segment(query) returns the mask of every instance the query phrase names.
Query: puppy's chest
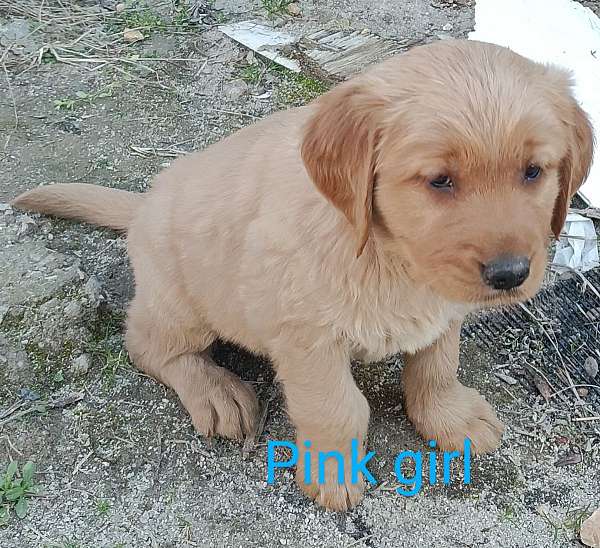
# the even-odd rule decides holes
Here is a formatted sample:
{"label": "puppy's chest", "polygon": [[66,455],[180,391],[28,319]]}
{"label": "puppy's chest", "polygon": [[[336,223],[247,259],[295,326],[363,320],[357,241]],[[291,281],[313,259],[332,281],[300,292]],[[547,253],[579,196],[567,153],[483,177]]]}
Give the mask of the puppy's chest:
{"label": "puppy's chest", "polygon": [[354,350],[354,358],[369,362],[376,361],[400,352],[415,352],[430,345],[445,332],[453,321],[462,320],[468,311],[466,307],[450,303],[434,297],[413,300],[409,298],[398,301],[394,301],[372,308],[363,316],[364,320],[359,323],[355,322],[347,333]]}

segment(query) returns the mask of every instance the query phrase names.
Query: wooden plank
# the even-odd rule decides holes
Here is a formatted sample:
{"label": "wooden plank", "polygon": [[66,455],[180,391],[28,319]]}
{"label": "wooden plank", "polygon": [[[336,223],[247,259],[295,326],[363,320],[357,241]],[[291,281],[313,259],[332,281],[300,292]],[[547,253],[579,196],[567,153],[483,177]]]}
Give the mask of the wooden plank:
{"label": "wooden plank", "polygon": [[320,30],[300,39],[296,45],[296,57],[304,68],[318,77],[335,82],[344,80],[368,66],[387,57],[403,50],[407,46],[406,42],[401,42],[381,37],[367,30],[361,31]]}

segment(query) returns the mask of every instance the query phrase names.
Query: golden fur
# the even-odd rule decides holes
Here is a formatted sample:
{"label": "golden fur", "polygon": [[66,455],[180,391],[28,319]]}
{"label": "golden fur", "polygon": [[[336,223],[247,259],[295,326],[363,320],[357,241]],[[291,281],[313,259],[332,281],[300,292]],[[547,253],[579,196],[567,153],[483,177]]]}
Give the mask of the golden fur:
{"label": "golden fur", "polygon": [[[404,384],[406,412],[419,432],[443,449],[458,449],[469,436],[477,453],[495,449],[504,430],[491,407],[476,391],[461,385],[456,378],[460,324],[467,313],[484,306],[526,299],[537,291],[543,278],[549,236],[561,230],[570,199],[586,176],[592,158],[592,132],[588,119],[572,97],[569,76],[561,70],[536,64],[500,47],[477,42],[447,41],[416,48],[342,84],[308,106],[277,113],[204,150],[175,161],[144,196],[79,184],[43,186],[16,198],[14,206],[125,229],[137,288],[127,319],[127,347],[135,364],[176,391],[200,433],[240,438],[254,426],[258,404],[251,388],[210,359],[210,345],[218,336],[270,357],[286,395],[289,414],[297,429],[298,445],[310,438],[313,452],[337,450],[348,455],[352,437],[365,442],[370,408],[351,376],[350,359],[376,360],[400,351],[405,354]],[[510,291],[491,289],[482,279],[482,265],[506,253],[530,258],[531,274],[521,286]],[[337,485],[333,463],[324,485],[304,485],[301,465],[296,475],[302,490],[327,508],[343,510],[361,501],[363,484]],[[455,186],[448,191],[433,188],[428,182],[441,175],[451,176]],[[526,182],[522,173],[531,163],[543,168],[539,180]]]}

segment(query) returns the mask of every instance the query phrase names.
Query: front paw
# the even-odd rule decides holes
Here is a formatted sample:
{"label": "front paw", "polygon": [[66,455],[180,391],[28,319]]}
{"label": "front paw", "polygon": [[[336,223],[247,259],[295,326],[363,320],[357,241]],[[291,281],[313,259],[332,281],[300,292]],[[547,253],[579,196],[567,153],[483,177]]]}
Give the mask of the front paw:
{"label": "front paw", "polygon": [[[305,495],[328,510],[339,511],[347,511],[360,503],[364,495],[365,487],[365,480],[359,468],[356,464],[362,461],[366,463],[362,442],[356,441],[336,447],[332,447],[328,444],[312,444],[310,451],[310,462],[307,466],[306,452],[301,452],[296,469],[296,482]],[[303,447],[299,440],[298,447]]]}
{"label": "front paw", "polygon": [[504,429],[504,425],[499,421],[491,405],[474,389],[466,387],[457,382],[454,386],[443,393],[432,395],[430,399],[417,401],[407,402],[407,413],[419,433],[427,440],[435,440],[440,449],[446,451],[459,451],[463,449],[465,438],[470,439],[473,453],[478,454],[491,452],[499,446]]}
{"label": "front paw", "polygon": [[258,414],[258,402],[253,388],[234,374],[220,367],[215,366],[207,370],[204,380],[204,384],[198,386],[193,393],[193,398],[188,398],[184,403],[192,419],[194,426],[199,433],[205,436],[218,436],[234,439],[242,439],[254,430]]}
{"label": "front paw", "polygon": [[327,480],[324,484],[320,485],[316,483],[307,484],[302,480],[303,475],[296,473],[296,482],[305,495],[321,506],[329,510],[344,512],[354,507],[360,503],[364,495],[365,484],[362,478],[353,484],[347,482],[343,484],[338,484],[336,478],[331,478],[332,481]]}

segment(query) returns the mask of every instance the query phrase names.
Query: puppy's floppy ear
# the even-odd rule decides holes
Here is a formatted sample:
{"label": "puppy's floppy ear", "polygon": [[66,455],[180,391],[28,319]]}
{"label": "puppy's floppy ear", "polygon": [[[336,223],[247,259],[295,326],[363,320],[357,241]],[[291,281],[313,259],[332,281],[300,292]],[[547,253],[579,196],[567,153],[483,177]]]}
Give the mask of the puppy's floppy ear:
{"label": "puppy's floppy ear", "polygon": [[301,150],[302,157],[308,173],[319,191],[337,208],[344,214],[355,230],[357,241],[357,257],[361,254],[369,236],[372,212],[372,194],[376,174],[377,148],[381,128],[378,120],[385,102],[384,96],[377,94],[375,83],[362,79],[344,83],[317,100],[315,112],[306,125]]}
{"label": "puppy's floppy ear", "polygon": [[559,175],[559,182],[560,186],[559,193],[555,204],[551,226],[554,236],[558,239],[565,222],[569,206],[572,198],[586,179],[590,169],[593,156],[594,140],[593,128],[587,115],[574,101],[570,119],[565,120],[570,129],[569,149],[560,166]]}

